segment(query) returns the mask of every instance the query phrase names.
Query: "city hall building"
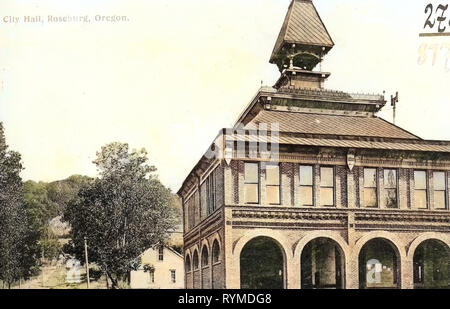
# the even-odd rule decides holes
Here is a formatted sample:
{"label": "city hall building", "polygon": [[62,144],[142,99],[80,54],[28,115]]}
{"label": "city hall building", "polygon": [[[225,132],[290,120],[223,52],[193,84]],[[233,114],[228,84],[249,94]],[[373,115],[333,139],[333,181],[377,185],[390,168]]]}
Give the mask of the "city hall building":
{"label": "city hall building", "polygon": [[222,130],[209,149],[187,177],[178,193],[183,202],[184,218],[184,254],[186,287],[195,289],[228,288],[309,289],[332,288],[338,289],[379,288],[449,288],[450,232],[450,142],[425,140],[375,115],[387,104],[384,95],[367,95],[328,90],[323,86],[330,73],[315,70],[334,44],[311,0],[293,0],[269,61],[280,68],[281,76],[273,87],[263,87],[244,110],[233,128]]}

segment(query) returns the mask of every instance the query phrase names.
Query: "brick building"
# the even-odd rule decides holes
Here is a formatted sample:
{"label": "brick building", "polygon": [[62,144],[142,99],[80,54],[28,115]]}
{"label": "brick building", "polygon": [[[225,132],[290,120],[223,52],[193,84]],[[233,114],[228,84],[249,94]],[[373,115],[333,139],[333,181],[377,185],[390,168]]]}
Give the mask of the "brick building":
{"label": "brick building", "polygon": [[212,145],[187,177],[178,193],[183,200],[185,277],[187,288],[350,288],[449,288],[450,232],[450,142],[425,140],[376,116],[387,103],[383,95],[362,95],[324,89],[324,83],[330,74],[315,70],[334,44],[311,0],[292,0],[270,61],[279,67],[281,75],[274,87],[263,87],[239,117],[234,128],[222,130]]}

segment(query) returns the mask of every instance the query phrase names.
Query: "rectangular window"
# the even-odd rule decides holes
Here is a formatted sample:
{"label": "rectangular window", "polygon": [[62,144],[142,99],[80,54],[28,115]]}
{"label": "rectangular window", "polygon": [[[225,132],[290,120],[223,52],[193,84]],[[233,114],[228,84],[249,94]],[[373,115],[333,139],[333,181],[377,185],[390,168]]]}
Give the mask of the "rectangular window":
{"label": "rectangular window", "polygon": [[446,209],[446,176],[444,172],[435,172],[433,173],[434,193],[434,209],[436,209],[441,210]]}
{"label": "rectangular window", "polygon": [[188,215],[187,222],[188,230],[191,230],[195,225],[195,199],[193,194],[186,203],[187,205],[187,211]]}
{"label": "rectangular window", "polygon": [[244,198],[246,204],[259,204],[259,163],[245,163],[244,180]]}
{"label": "rectangular window", "polygon": [[155,277],[154,270],[151,270],[149,273],[150,279],[150,283],[155,283]]}
{"label": "rectangular window", "polygon": [[420,209],[427,209],[428,207],[427,196],[427,175],[426,171],[414,171],[414,192],[415,208]]}
{"label": "rectangular window", "polygon": [[163,261],[164,257],[164,247],[162,246],[159,247],[159,253],[158,251],[159,255],[159,261]]}
{"label": "rectangular window", "polygon": [[367,168],[365,169],[364,170],[364,206],[370,208],[375,208],[378,206],[377,199],[377,170],[372,168]]}
{"label": "rectangular window", "polygon": [[300,166],[300,201],[300,206],[313,206],[313,197],[314,187],[313,189],[314,179],[313,166]]}
{"label": "rectangular window", "polygon": [[271,205],[279,205],[280,203],[280,169],[278,164],[267,164],[266,167],[266,187],[267,203]]}
{"label": "rectangular window", "polygon": [[389,169],[385,169],[384,172],[384,192],[385,204],[387,208],[398,208],[397,194],[398,186],[397,170]]}
{"label": "rectangular window", "polygon": [[323,206],[334,206],[334,168],[330,167],[321,167],[320,170],[320,205]]}
{"label": "rectangular window", "polygon": [[169,271],[171,272],[171,281],[172,283],[176,283],[176,271],[174,270]]}
{"label": "rectangular window", "polygon": [[208,215],[212,213],[216,210],[216,171],[215,169],[208,177],[206,181],[207,199],[207,213]]}

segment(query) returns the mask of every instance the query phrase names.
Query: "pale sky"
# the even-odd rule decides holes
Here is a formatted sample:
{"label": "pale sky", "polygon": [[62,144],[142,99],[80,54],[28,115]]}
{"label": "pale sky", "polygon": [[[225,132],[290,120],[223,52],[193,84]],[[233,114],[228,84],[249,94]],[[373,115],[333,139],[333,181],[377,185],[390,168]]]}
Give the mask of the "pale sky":
{"label": "pale sky", "polygon": [[[230,127],[262,84],[273,85],[279,76],[277,68],[268,61],[291,0],[76,0],[0,0],[0,120],[4,123],[8,145],[22,154],[25,170],[22,174],[24,179],[52,181],[66,178],[72,174],[97,175],[92,160],[102,145],[116,141],[129,143],[132,148],[144,147],[148,150],[150,162],[158,168],[159,178],[176,192],[187,174],[198,161],[221,128]],[[323,64],[323,70],[332,73],[326,88],[355,92],[381,93],[386,89],[386,97],[398,90],[400,94],[397,123],[423,138],[450,140],[448,117],[450,110],[450,72],[445,69],[446,43],[450,48],[450,37],[430,39],[418,38],[425,22],[425,7],[429,0],[400,1],[384,0],[314,0],[315,4],[335,43]],[[91,23],[47,23],[48,15],[57,16],[89,15]],[[433,67],[431,49],[424,64],[418,64],[419,48],[422,43],[437,43],[437,61]],[[127,16],[128,22],[95,22],[95,15]],[[41,15],[45,23],[23,23],[24,16]],[[4,22],[5,16],[19,17],[21,22],[14,24]],[[392,112],[387,110],[379,114],[391,122]]]}

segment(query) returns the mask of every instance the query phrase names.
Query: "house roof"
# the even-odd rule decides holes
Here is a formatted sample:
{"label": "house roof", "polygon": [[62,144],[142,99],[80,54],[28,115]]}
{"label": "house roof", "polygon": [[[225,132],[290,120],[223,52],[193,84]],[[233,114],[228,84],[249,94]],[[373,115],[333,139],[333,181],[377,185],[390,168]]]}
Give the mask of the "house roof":
{"label": "house roof", "polygon": [[256,125],[263,123],[268,125],[278,123],[280,132],[331,135],[348,136],[369,137],[392,138],[419,140],[420,138],[378,117],[363,117],[335,115],[277,111],[262,110],[245,128],[250,129]]}
{"label": "house roof", "polygon": [[334,45],[333,41],[330,36],[315,7],[311,0],[293,0],[290,6],[277,40],[271,57],[271,63],[276,57],[285,43],[310,46],[313,45],[315,46],[326,47],[330,50]]}

